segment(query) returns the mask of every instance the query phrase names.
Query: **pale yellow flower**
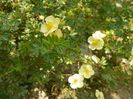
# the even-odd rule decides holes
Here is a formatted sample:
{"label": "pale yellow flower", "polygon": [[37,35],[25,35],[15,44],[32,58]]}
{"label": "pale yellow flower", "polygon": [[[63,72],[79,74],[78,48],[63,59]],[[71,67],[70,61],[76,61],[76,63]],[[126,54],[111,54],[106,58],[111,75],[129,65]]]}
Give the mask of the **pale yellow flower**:
{"label": "pale yellow flower", "polygon": [[102,92],[98,90],[96,90],[95,95],[97,99],[104,99],[104,97],[103,92]]}
{"label": "pale yellow flower", "polygon": [[43,32],[45,37],[46,36],[47,36],[51,33],[58,29],[58,26],[60,22],[60,19],[59,18],[55,18],[55,17],[51,15],[51,16],[46,17],[45,21],[47,22],[44,22],[41,26],[40,32]]}
{"label": "pale yellow flower", "polygon": [[92,66],[85,64],[84,65],[83,64],[79,70],[79,74],[84,76],[84,78],[89,78],[93,75],[94,75],[95,72],[94,71],[92,67]]}
{"label": "pale yellow flower", "polygon": [[95,50],[95,49],[99,50],[103,48],[104,44],[103,38],[107,35],[104,34],[100,31],[96,31],[96,32],[92,34],[93,35],[88,38],[88,42],[90,43],[89,47],[91,50]]}
{"label": "pale yellow flower", "polygon": [[90,43],[89,47],[91,50],[95,50],[95,49],[99,50],[103,48],[104,44],[104,43],[103,39],[99,39],[95,38],[92,36],[91,35],[88,39],[89,44]]}
{"label": "pale yellow flower", "polygon": [[54,32],[50,33],[50,36],[57,36],[59,38],[63,37],[63,35],[62,31],[59,29],[55,30]]}
{"label": "pale yellow flower", "polygon": [[70,87],[73,89],[79,88],[83,87],[84,83],[83,85],[83,80],[84,80],[83,76],[82,76],[78,74],[75,74],[73,75],[68,78],[68,82],[70,83]]}

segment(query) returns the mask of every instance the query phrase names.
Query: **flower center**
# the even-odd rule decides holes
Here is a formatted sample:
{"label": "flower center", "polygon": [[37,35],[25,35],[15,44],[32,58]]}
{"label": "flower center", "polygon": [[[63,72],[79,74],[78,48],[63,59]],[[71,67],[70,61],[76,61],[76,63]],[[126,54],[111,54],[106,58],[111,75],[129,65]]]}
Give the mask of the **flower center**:
{"label": "flower center", "polygon": [[73,83],[75,84],[79,81],[77,79],[74,79]]}
{"label": "flower center", "polygon": [[51,22],[50,21],[47,25],[48,29],[51,29],[53,27],[53,23]]}
{"label": "flower center", "polygon": [[89,74],[91,71],[88,69],[84,69],[84,73],[87,74]]}
{"label": "flower center", "polygon": [[94,40],[93,43],[94,46],[97,46],[100,41],[98,40]]}

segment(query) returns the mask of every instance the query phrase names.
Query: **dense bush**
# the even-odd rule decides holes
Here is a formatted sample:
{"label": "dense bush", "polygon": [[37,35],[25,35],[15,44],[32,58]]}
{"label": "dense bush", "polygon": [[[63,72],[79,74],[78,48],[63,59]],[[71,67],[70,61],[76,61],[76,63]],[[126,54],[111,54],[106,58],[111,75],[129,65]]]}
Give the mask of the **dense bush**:
{"label": "dense bush", "polygon": [[[87,65],[90,71],[86,71],[86,73],[92,71],[90,77],[83,79],[80,81],[85,84],[80,86],[75,90],[78,98],[81,99],[95,99],[95,90],[98,94],[106,89],[110,90],[116,87],[120,84],[130,84],[133,80],[132,74],[133,58],[133,48],[132,50],[133,42],[133,4],[132,0],[0,0],[0,87],[0,99],[19,99],[24,98],[29,99],[34,92],[32,91],[36,88],[44,90],[50,99],[56,99],[63,89],[66,88],[70,90],[74,90],[70,86],[71,81],[68,81],[68,79],[79,72],[80,76],[82,76],[81,70],[83,65]],[[92,36],[96,33],[102,33],[99,35],[105,35],[99,40],[95,42],[96,37]],[[55,18],[56,19],[60,20],[59,24],[55,23],[54,25]],[[52,15],[52,19],[48,21],[46,19]],[[61,31],[55,33],[58,28]],[[53,25],[52,31],[48,32]],[[41,30],[42,27],[45,27],[45,30]],[[101,41],[100,45],[96,45]],[[91,44],[94,44],[93,49]],[[46,32],[46,28],[49,29]],[[67,99],[71,97],[70,95]]]}

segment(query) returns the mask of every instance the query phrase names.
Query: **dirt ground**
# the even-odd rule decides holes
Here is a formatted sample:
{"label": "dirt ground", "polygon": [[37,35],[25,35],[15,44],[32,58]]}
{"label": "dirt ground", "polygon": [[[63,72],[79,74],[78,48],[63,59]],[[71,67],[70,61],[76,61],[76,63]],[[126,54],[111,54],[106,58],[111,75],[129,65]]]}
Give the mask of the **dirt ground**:
{"label": "dirt ground", "polygon": [[[125,86],[120,86],[116,89],[118,90],[115,90],[104,92],[105,99],[133,99],[133,84]],[[66,88],[62,90],[62,91],[56,99],[79,99],[76,94],[75,90],[70,90]],[[36,98],[31,98],[34,99],[51,99],[48,97],[47,96],[44,92],[41,92],[41,94],[39,93],[41,95],[37,95],[40,97]],[[72,98],[69,98],[70,95]],[[87,97],[86,99],[88,99]]]}
{"label": "dirt ground", "polygon": [[133,99],[133,84],[126,86],[119,86],[117,90],[111,92],[107,92],[105,95],[105,99]]}
{"label": "dirt ground", "polygon": [[[115,90],[104,92],[105,99],[133,99],[133,84],[129,84],[131,85],[119,85],[116,90]],[[68,96],[69,94],[73,95],[73,99],[78,99],[76,96],[76,95],[75,91],[71,92],[73,91],[69,91],[65,93],[64,93],[60,95],[59,95],[58,99],[67,99],[69,98],[64,98],[64,96]]]}

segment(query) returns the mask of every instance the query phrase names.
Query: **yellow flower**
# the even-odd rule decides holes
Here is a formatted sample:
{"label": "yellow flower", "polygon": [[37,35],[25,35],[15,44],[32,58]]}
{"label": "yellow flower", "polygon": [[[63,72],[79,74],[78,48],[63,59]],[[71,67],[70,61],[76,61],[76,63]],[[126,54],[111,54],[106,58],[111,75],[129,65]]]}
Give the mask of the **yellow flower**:
{"label": "yellow flower", "polygon": [[61,38],[63,35],[62,31],[59,29],[56,30],[49,35],[52,36],[58,36],[56,37]]}
{"label": "yellow flower", "polygon": [[79,70],[79,74],[84,76],[84,78],[89,78],[93,75],[94,75],[95,72],[94,71],[92,67],[92,66],[84,64],[84,66],[83,64]]}
{"label": "yellow flower", "polygon": [[47,36],[51,33],[58,29],[58,26],[60,22],[60,19],[59,18],[55,18],[55,17],[51,15],[51,16],[46,17],[45,21],[47,22],[44,22],[41,26],[40,32],[43,32],[45,37],[46,36]]}
{"label": "yellow flower", "polygon": [[90,43],[89,47],[91,50],[95,50],[95,49],[99,50],[103,48],[104,44],[103,38],[107,35],[104,34],[100,31],[96,31],[96,32],[92,34],[93,35],[88,38],[88,42]]}
{"label": "yellow flower", "polygon": [[95,94],[97,98],[98,99],[104,99],[104,97],[103,92],[102,92],[98,90],[96,90]]}
{"label": "yellow flower", "polygon": [[103,39],[99,39],[95,38],[92,36],[91,35],[88,39],[89,44],[90,43],[89,47],[91,50],[95,50],[95,49],[99,50],[103,48],[104,44],[104,43]]}
{"label": "yellow flower", "polygon": [[73,75],[68,78],[68,82],[70,83],[70,87],[73,89],[79,88],[83,87],[83,80],[84,80],[83,76],[82,76],[78,74],[75,74]]}

